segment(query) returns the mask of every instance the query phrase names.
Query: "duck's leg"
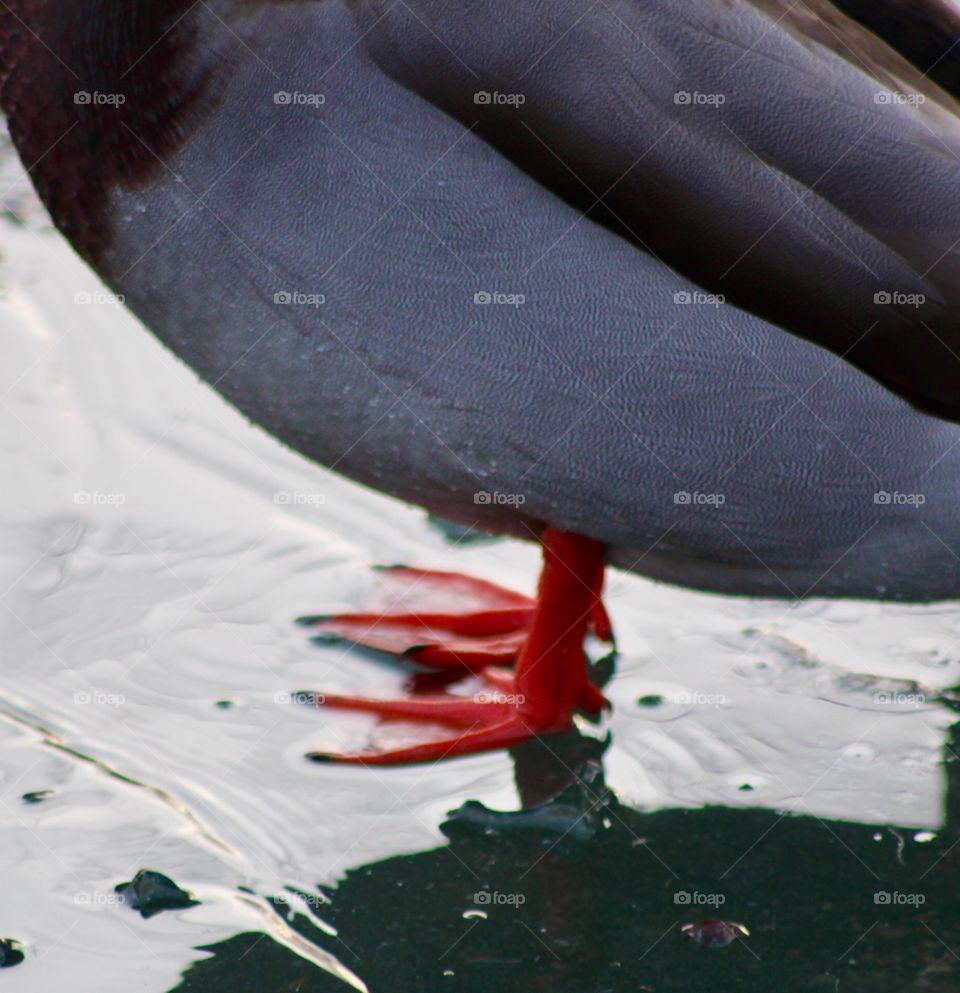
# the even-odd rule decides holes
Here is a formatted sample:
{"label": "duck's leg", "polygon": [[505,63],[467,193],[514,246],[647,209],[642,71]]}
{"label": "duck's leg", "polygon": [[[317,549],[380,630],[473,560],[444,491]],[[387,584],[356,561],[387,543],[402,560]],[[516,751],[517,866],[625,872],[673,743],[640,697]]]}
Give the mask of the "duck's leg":
{"label": "duck's leg", "polygon": [[525,623],[513,673],[487,674],[487,678],[500,692],[477,699],[439,695],[392,701],[340,696],[314,696],[322,705],[373,713],[387,719],[421,720],[451,725],[467,731],[413,747],[348,754],[310,754],[314,760],[366,764],[398,764],[426,761],[515,745],[534,736],[568,729],[577,707],[595,712],[605,705],[604,697],[587,681],[583,641],[589,625],[596,622],[598,598],[603,576],[603,547],[597,542],[573,534],[547,528],[542,537],[544,560],[536,600]]}

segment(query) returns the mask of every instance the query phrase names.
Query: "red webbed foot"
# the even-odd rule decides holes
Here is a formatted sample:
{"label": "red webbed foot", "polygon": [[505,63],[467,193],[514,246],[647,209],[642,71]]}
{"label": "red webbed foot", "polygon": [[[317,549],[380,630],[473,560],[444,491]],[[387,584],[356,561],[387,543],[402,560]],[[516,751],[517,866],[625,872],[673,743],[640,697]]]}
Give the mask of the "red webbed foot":
{"label": "red webbed foot", "polygon": [[[378,611],[302,619],[323,634],[405,657],[431,667],[477,674],[494,688],[471,698],[447,694],[415,695],[401,701],[314,694],[318,705],[371,713],[384,719],[421,721],[450,726],[455,733],[424,744],[352,754],[310,754],[313,760],[365,764],[398,764],[427,761],[516,745],[529,738],[569,729],[576,709],[598,714],[608,703],[587,678],[583,642],[588,630],[612,641],[609,620],[600,600],[603,576],[603,545],[591,539],[547,528],[542,537],[544,563],[535,600],[488,582],[450,573],[402,568],[384,570],[388,606]],[[458,600],[462,612],[452,609],[451,594]],[[513,671],[496,667],[515,662]]]}
{"label": "red webbed foot", "polygon": [[[298,622],[314,630],[319,641],[341,641],[404,658],[432,668],[477,670],[490,665],[508,665],[516,660],[534,616],[537,600],[485,580],[456,573],[397,566],[378,567],[382,580],[377,594],[382,606],[372,611],[301,617]],[[601,640],[613,643],[611,624],[600,597],[601,571],[588,621],[595,635]]]}

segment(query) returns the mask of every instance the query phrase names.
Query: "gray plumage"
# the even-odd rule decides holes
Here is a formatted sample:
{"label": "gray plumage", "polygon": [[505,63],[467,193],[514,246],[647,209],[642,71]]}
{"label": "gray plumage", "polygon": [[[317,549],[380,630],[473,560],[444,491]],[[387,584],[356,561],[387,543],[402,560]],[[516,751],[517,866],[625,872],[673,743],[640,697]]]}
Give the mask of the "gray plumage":
{"label": "gray plumage", "polygon": [[[623,1],[591,8],[579,3],[455,4],[221,3],[191,12],[196,33],[188,65],[216,64],[215,110],[195,121],[149,182],[118,183],[108,192],[109,242],[95,264],[154,332],[250,418],[311,459],[449,518],[528,538],[546,523],[606,542],[611,563],[661,579],[728,593],[934,599],[956,596],[960,574],[960,426],[917,409],[878,381],[939,412],[951,413],[960,381],[956,239],[960,239],[960,129],[953,100],[879,40],[823,2],[792,12],[774,0]],[[862,59],[823,37],[837,18]]]}

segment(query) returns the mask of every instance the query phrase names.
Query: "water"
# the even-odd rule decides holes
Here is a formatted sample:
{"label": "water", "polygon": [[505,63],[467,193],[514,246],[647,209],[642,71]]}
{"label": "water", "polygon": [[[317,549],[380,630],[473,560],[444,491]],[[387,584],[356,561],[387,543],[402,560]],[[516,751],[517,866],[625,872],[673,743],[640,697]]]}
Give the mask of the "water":
{"label": "water", "polygon": [[[611,577],[608,597],[621,651],[609,686],[613,717],[543,744],[426,767],[374,770],[311,765],[302,756],[311,749],[356,748],[384,733],[366,716],[318,712],[290,702],[291,689],[390,694],[407,678],[397,667],[355,651],[312,645],[292,620],[299,614],[360,607],[375,587],[370,564],[402,562],[457,569],[530,591],[539,566],[535,548],[512,542],[453,543],[420,512],[325,473],[247,424],[147,335],[50,230],[8,152],[1,167],[6,201],[26,223],[0,220],[0,327],[6,358],[0,371],[0,550],[0,821],[0,934],[21,941],[26,961],[0,974],[11,993],[147,991],[508,990],[954,990],[959,959],[957,791],[949,782],[952,713],[938,694],[960,682],[960,614],[955,603],[926,607],[814,602],[798,605],[726,599],[662,587],[625,574]],[[113,890],[144,867],[166,873],[202,903],[142,920]],[[682,940],[681,924],[717,917],[745,924],[751,936],[721,949]]]}

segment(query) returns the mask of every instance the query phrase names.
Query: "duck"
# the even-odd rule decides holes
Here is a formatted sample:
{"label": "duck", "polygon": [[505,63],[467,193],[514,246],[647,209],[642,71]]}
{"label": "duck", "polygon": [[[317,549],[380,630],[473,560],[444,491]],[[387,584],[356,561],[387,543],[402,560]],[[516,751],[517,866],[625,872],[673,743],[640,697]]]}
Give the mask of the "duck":
{"label": "duck", "polygon": [[466,575],[402,566],[381,571],[390,607],[305,619],[318,635],[349,640],[488,687],[484,694],[414,693],[394,700],[318,694],[317,703],[446,729],[414,745],[311,755],[315,760],[372,765],[419,763],[507,747],[569,729],[577,714],[601,714],[608,702],[589,678],[584,639],[614,637],[601,592],[608,568],[726,596],[938,601],[960,594],[960,129],[956,8],[945,0],[604,0],[592,6],[571,0],[401,0],[171,0],[130,4],[114,0],[7,0],[0,11],[0,101],[12,140],[53,221],[78,253],[159,340],[256,425],[313,462],[454,523],[540,544],[544,560],[535,598]]}

